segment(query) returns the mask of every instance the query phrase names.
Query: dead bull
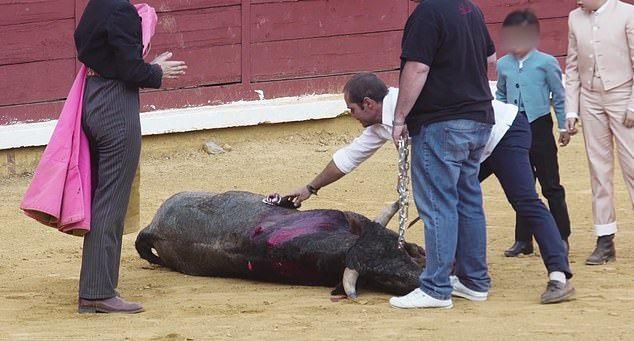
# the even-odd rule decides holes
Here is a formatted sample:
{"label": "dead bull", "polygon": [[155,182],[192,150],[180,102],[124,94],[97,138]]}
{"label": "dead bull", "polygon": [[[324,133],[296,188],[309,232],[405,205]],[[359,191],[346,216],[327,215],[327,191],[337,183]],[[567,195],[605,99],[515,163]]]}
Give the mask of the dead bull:
{"label": "dead bull", "polygon": [[149,261],[188,275],[244,278],[254,280],[306,285],[337,286],[332,294],[345,294],[355,299],[357,283],[379,290],[400,295],[405,294],[418,287],[418,279],[423,268],[425,259],[424,250],[415,244],[406,243],[404,248],[398,249],[397,234],[385,227],[398,208],[395,204],[388,207],[375,222],[355,213],[332,210],[299,211],[263,204],[262,196],[244,192],[229,192],[221,194],[184,192],[171,197],[161,206],[151,224],[139,233],[135,245],[141,257]]}

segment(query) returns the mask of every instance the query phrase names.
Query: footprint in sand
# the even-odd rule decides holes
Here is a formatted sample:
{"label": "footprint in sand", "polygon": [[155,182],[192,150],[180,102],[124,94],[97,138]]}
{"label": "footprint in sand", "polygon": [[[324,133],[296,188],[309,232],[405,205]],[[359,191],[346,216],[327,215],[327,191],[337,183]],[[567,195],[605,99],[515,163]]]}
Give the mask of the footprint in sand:
{"label": "footprint in sand", "polygon": [[160,336],[152,338],[151,340],[160,340],[179,341],[189,341],[194,339],[192,338],[187,338],[177,333],[171,333],[164,336]]}

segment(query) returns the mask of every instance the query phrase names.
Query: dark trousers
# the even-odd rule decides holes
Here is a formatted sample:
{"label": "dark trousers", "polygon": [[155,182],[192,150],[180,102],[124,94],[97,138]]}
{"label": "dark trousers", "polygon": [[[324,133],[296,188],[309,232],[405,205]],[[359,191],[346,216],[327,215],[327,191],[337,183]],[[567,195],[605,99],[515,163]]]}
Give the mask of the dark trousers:
{"label": "dark trousers", "polygon": [[559,271],[566,273],[568,277],[572,276],[564,243],[559,234],[552,215],[540,199],[536,191],[534,177],[529,157],[529,152],[531,145],[531,131],[527,117],[520,113],[501,141],[496,147],[493,152],[481,165],[479,177],[481,182],[492,174],[497,177],[509,201],[519,217],[527,223],[524,228],[528,229],[528,233],[535,236],[540,249],[543,260],[548,272]]}
{"label": "dark trousers", "polygon": [[[563,240],[567,240],[571,234],[570,221],[565,196],[565,191],[560,182],[556,140],[553,134],[553,123],[551,115],[546,115],[530,123],[532,135],[532,145],[530,151],[530,160],[534,175],[539,182],[542,189],[542,193],[548,202],[548,205],[557,225],[560,235]],[[529,233],[528,222],[517,215],[516,220],[515,239],[518,241],[523,241],[530,242],[533,235]]]}
{"label": "dark trousers", "polygon": [[117,295],[116,288],[118,283],[123,227],[133,181],[138,164],[141,145],[141,132],[139,112],[139,97],[138,88],[131,87],[118,80],[109,80],[98,77],[88,77],[85,90],[83,103],[82,126],[89,140],[91,153],[93,192],[91,230],[84,238],[82,261],[79,289],[79,297],[86,299],[107,299]]}

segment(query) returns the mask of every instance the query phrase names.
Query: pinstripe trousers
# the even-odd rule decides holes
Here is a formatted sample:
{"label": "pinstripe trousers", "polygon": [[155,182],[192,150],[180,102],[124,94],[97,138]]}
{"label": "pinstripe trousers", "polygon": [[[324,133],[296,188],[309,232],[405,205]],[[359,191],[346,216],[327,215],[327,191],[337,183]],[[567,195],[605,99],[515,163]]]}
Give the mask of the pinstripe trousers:
{"label": "pinstripe trousers", "polygon": [[86,299],[105,299],[115,297],[118,281],[124,221],[130,196],[131,189],[139,161],[141,145],[141,132],[139,112],[139,92],[137,87],[128,85],[118,80],[112,80],[99,77],[88,77],[83,100],[82,127],[89,139],[92,168],[92,215],[91,230],[84,238],[81,273],[79,287],[79,297]]}

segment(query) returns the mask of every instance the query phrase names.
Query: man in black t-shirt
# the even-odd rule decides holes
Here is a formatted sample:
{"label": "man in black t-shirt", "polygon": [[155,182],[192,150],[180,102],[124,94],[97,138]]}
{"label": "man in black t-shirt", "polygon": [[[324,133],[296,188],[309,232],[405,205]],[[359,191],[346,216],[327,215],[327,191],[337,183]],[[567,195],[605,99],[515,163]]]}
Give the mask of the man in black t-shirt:
{"label": "man in black t-shirt", "polygon": [[[391,298],[390,303],[397,308],[449,308],[453,307],[451,294],[473,300],[483,301],[487,298],[490,282],[486,261],[486,226],[482,203],[482,195],[478,179],[480,158],[494,122],[491,93],[487,75],[488,64],[495,62],[495,50],[480,9],[469,0],[423,0],[407,21],[402,43],[400,91],[393,124],[393,137],[395,142],[412,134],[412,173],[414,197],[420,216],[425,224],[425,240],[427,255],[427,265],[421,277],[421,287],[405,296]],[[451,284],[450,275],[454,266],[457,279]]]}

